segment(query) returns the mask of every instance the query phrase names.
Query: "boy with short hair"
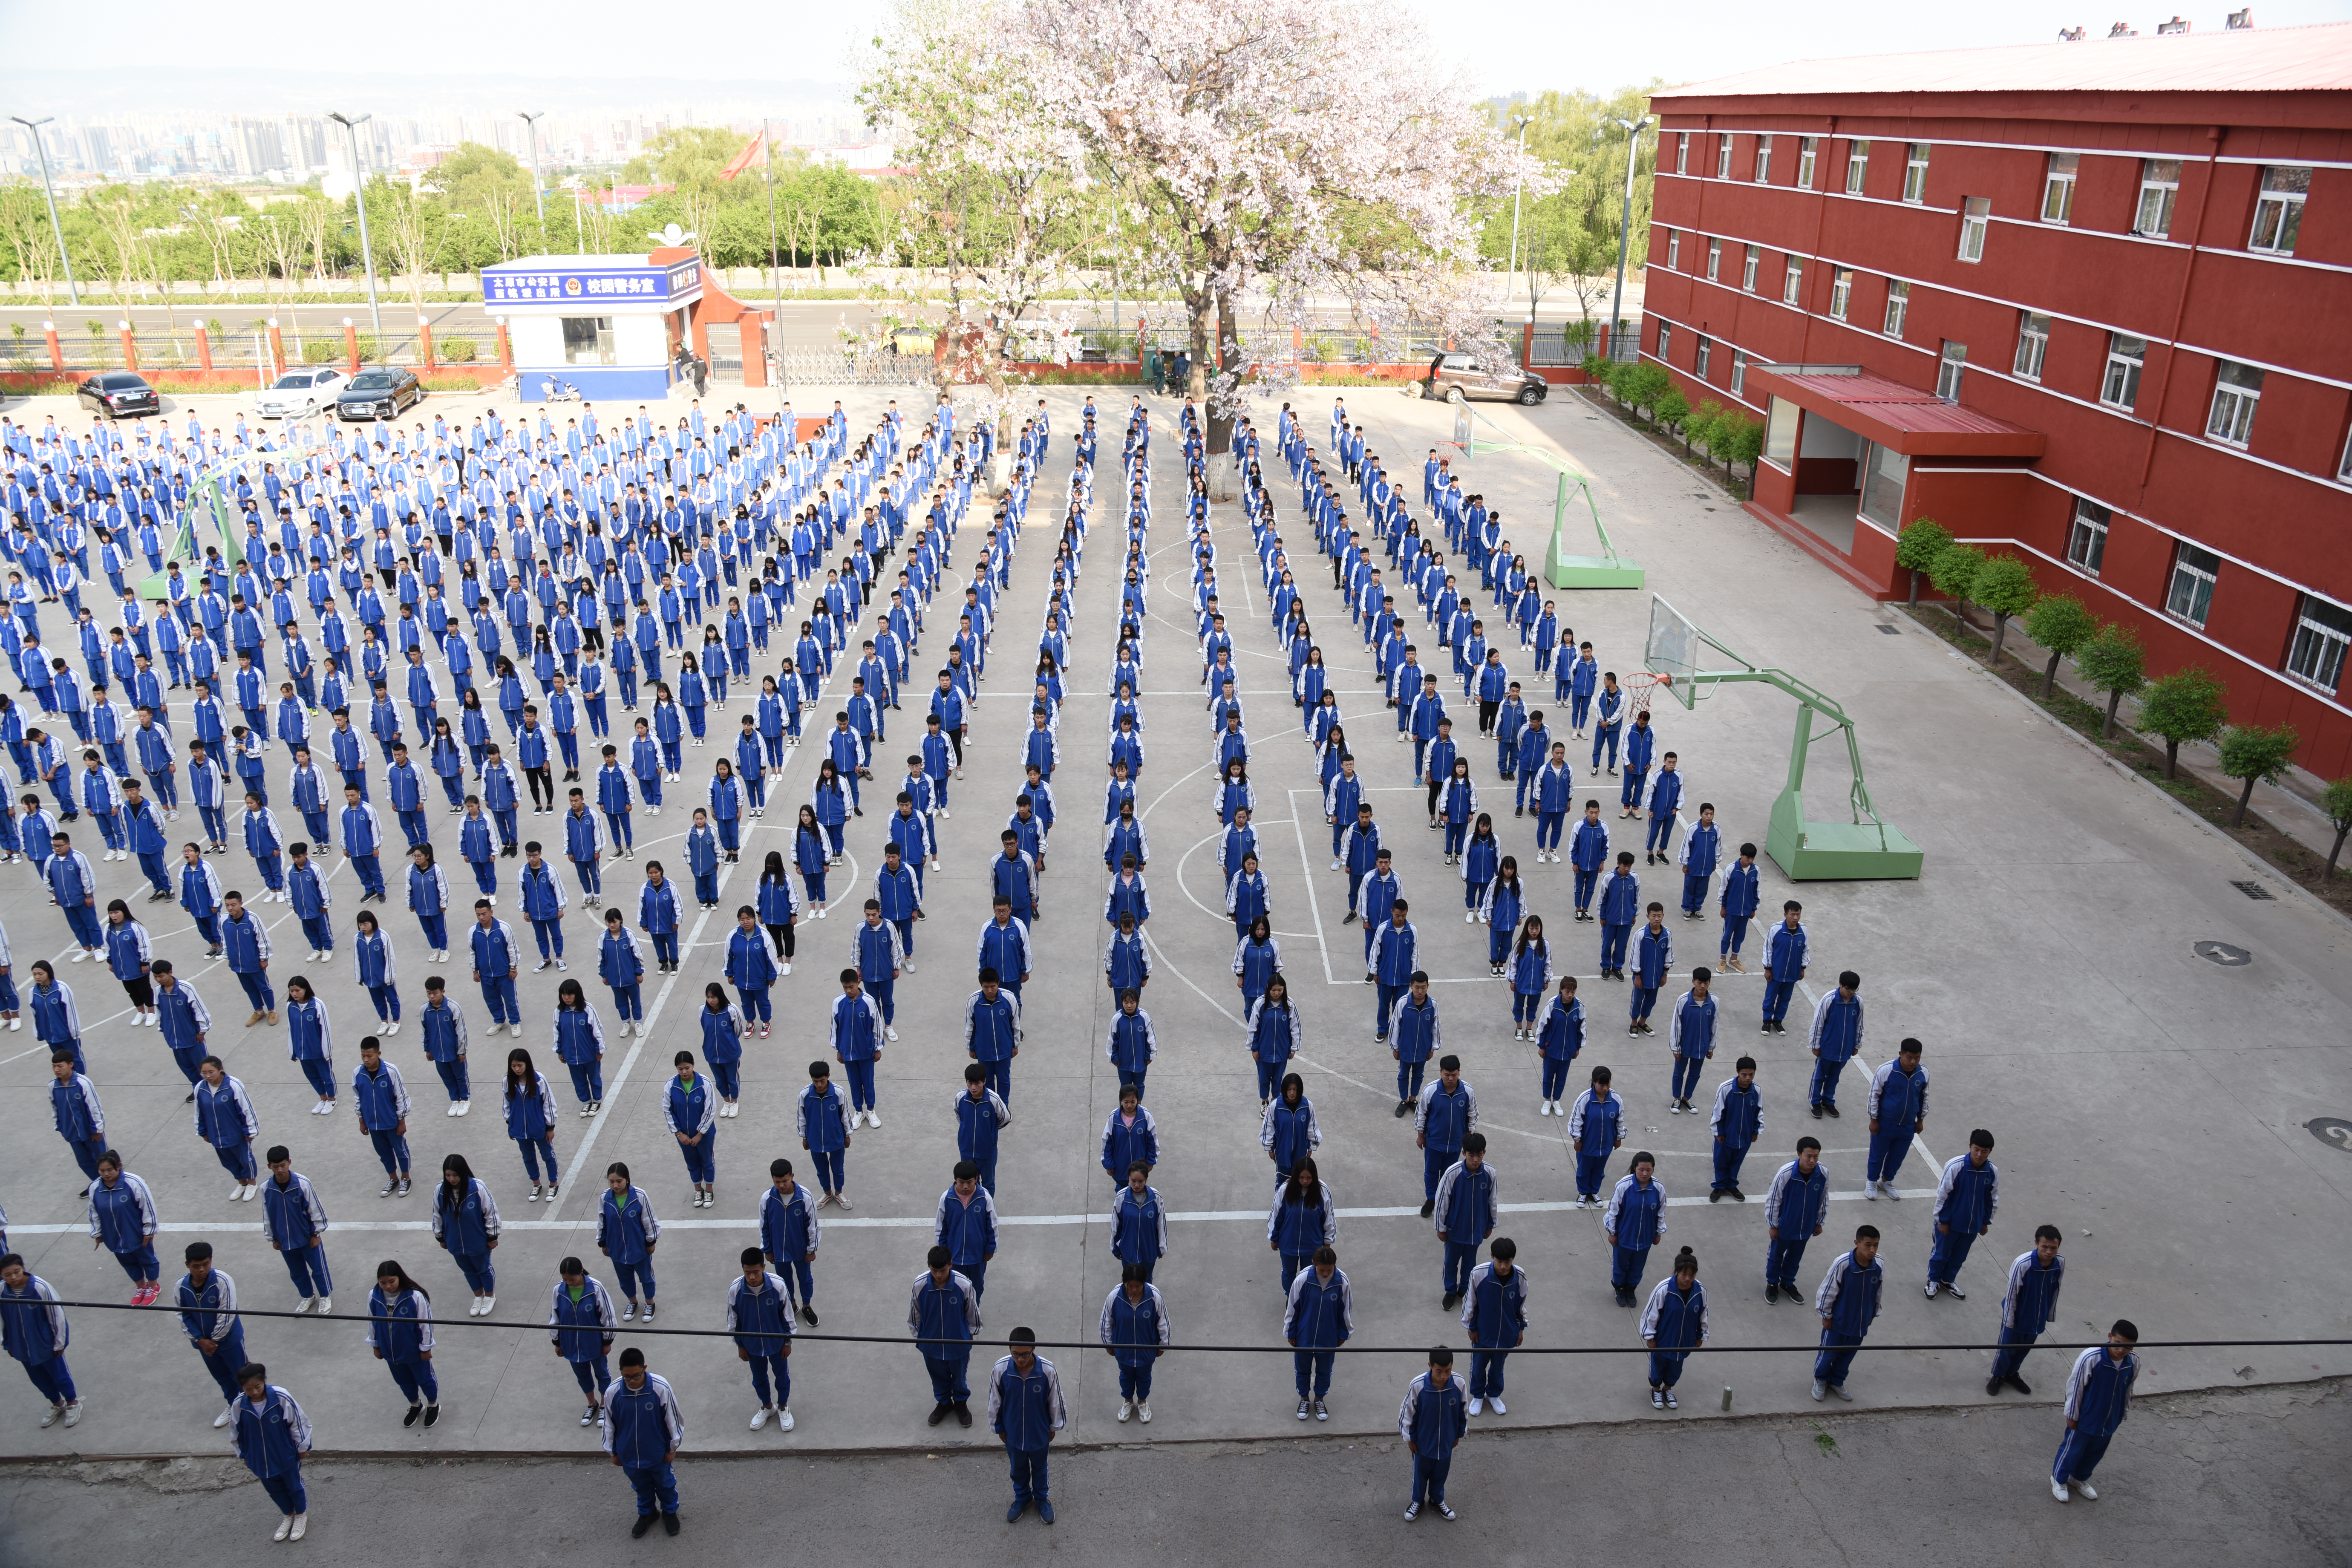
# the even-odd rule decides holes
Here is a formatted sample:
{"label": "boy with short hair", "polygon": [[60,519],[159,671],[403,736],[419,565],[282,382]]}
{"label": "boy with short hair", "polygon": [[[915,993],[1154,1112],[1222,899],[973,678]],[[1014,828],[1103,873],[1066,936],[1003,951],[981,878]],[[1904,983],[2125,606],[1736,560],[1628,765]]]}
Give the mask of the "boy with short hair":
{"label": "boy with short hair", "polygon": [[309,1419],[289,1392],[268,1382],[265,1365],[255,1362],[238,1368],[239,1396],[229,1409],[236,1425],[236,1447],[238,1454],[281,1512],[281,1521],[271,1539],[280,1542],[301,1540],[307,1528],[307,1492],[300,1477],[300,1458],[311,1448],[311,1428]]}
{"label": "boy with short hair", "polygon": [[1970,1131],[1969,1152],[1946,1163],[1938,1186],[1925,1293],[1931,1300],[1941,1291],[1961,1300],[1967,1294],[1958,1285],[1956,1278],[1977,1237],[1988,1233],[1999,1202],[1999,1170],[1989,1159],[1995,1141],[1990,1131],[1980,1128]]}
{"label": "boy with short hair", "polygon": [[806,1188],[797,1184],[791,1161],[780,1157],[771,1162],[772,1189],[762,1196],[760,1221],[761,1249],[773,1266],[788,1299],[796,1297],[798,1317],[811,1327],[819,1325],[814,1304],[813,1266],[820,1245],[821,1225]]}
{"label": "boy with short hair", "polygon": [[2135,1350],[2139,1331],[2131,1321],[2118,1318],[2111,1326],[2105,1347],[2086,1347],[2077,1358],[2068,1377],[2064,1433],[2053,1466],[2052,1494],[2062,1503],[2070,1501],[2070,1492],[2095,1501],[2097,1494],[2089,1479],[2126,1416],[2139,1367]]}
{"label": "boy with short hair", "polygon": [[1483,1133],[1473,1131],[1463,1136],[1460,1158],[1448,1167],[1439,1180],[1433,1198],[1433,1224],[1443,1248],[1442,1310],[1453,1310],[1467,1292],[1478,1249],[1499,1222],[1499,1175],[1486,1160],[1486,1141]]}
{"label": "boy with short hair", "polygon": [[1864,1225],[1857,1227],[1852,1248],[1832,1261],[1815,1294],[1814,1308],[1821,1320],[1822,1331],[1811,1395],[1818,1402],[1832,1392],[1842,1400],[1852,1400],[1843,1386],[1853,1357],[1881,1308],[1884,1268],[1877,1259],[1881,1234],[1874,1226]]}
{"label": "boy with short hair", "polygon": [[1864,1041],[1864,1009],[1857,992],[1862,980],[1857,972],[1847,970],[1840,973],[1836,991],[1824,995],[1816,1005],[1809,1033],[1809,1046],[1816,1062],[1809,1091],[1811,1116],[1840,1116],[1835,1101],[1836,1085],[1846,1062],[1860,1053]]}
{"label": "boy with short hair", "polygon": [[2036,1227],[2034,1247],[2012,1261],[2001,1309],[2000,1349],[1996,1353],[1986,1389],[1988,1395],[1995,1395],[2005,1385],[2030,1395],[2031,1388],[2019,1374],[2027,1354],[2053,1315],[2066,1264],[2058,1249],[2062,1237],[2057,1226],[2044,1224]]}
{"label": "boy with short hair", "polygon": [[1785,1292],[1792,1300],[1799,1298],[1796,1278],[1808,1241],[1823,1230],[1829,1185],[1826,1173],[1820,1168],[1821,1142],[1808,1135],[1797,1141],[1795,1158],[1776,1173],[1767,1194],[1764,1215],[1769,1236],[1765,1264],[1766,1302],[1777,1302]]}
{"label": "boy with short hair", "polygon": [[1801,921],[1802,904],[1791,899],[1784,903],[1783,922],[1770,932],[1765,947],[1765,993],[1763,1002],[1761,1032],[1767,1036],[1786,1034],[1784,1019],[1793,993],[1806,972],[1809,940]]}
{"label": "boy with short hair", "polygon": [[1441,1344],[1429,1352],[1429,1369],[1411,1381],[1399,1412],[1400,1433],[1413,1461],[1412,1494],[1404,1516],[1407,1521],[1416,1520],[1425,1503],[1449,1521],[1458,1517],[1444,1497],[1455,1446],[1467,1434],[1469,1405],[1461,1382],[1453,1377],[1454,1352]]}
{"label": "boy with short hair", "polygon": [[1044,1523],[1053,1525],[1055,1516],[1049,1498],[1048,1451],[1053,1434],[1066,1427],[1068,1416],[1058,1373],[1051,1362],[1036,1354],[1034,1331],[1017,1326],[1008,1337],[1008,1354],[997,1361],[990,1375],[986,1411],[989,1428],[1005,1442],[1014,1495],[1006,1513],[1006,1523],[1015,1522],[1034,1502]]}
{"label": "boy with short hair", "polygon": [[1740,844],[1738,862],[1723,871],[1717,910],[1725,921],[1718,945],[1718,968],[1736,973],[1746,973],[1739,957],[1748,923],[1759,909],[1760,899],[1757,846],[1752,842]]}
{"label": "boy with short hair", "polygon": [[740,1360],[749,1363],[755,1394],[761,1402],[749,1422],[749,1430],[761,1430],[772,1417],[780,1433],[793,1430],[795,1422],[789,1410],[790,1382],[789,1359],[792,1352],[793,1310],[778,1281],[768,1274],[763,1248],[751,1246],[740,1253],[741,1275],[729,1283],[721,1326],[733,1334]]}
{"label": "boy with short hair", "polygon": [[1916,1037],[1902,1039],[1896,1058],[1884,1064],[1874,1073],[1867,1101],[1871,1125],[1865,1196],[1900,1200],[1894,1182],[1916,1136],[1923,1132],[1927,1106],[1928,1076],[1920,1062],[1925,1047]]}
{"label": "boy with short hair", "polygon": [[1738,1184],[1740,1167],[1761,1130],[1760,1096],[1755,1087],[1757,1064],[1753,1057],[1742,1056],[1735,1065],[1735,1077],[1718,1086],[1709,1123],[1714,1135],[1714,1180],[1708,1198],[1712,1204],[1727,1195],[1741,1203],[1748,1200]]}

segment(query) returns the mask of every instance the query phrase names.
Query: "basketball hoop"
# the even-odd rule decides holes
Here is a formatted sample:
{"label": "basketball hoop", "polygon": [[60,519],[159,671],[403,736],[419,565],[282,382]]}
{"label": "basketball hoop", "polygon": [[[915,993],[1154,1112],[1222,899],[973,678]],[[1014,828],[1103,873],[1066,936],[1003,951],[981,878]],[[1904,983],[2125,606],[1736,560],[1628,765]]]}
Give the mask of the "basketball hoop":
{"label": "basketball hoop", "polygon": [[1629,715],[1644,713],[1650,710],[1652,700],[1661,688],[1671,689],[1674,680],[1672,673],[1643,671],[1630,676],[1624,683],[1628,697],[1627,708]]}

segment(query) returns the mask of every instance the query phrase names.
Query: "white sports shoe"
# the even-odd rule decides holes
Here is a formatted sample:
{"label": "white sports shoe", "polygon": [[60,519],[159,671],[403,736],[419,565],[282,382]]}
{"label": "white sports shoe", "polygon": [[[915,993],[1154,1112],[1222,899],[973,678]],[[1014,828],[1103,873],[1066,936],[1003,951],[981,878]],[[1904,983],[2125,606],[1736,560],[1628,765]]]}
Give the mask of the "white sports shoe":
{"label": "white sports shoe", "polygon": [[1483,1414],[1484,1405],[1482,1396],[1474,1396],[1468,1402],[1468,1415],[1476,1415]]}
{"label": "white sports shoe", "polygon": [[289,1537],[293,1522],[293,1515],[281,1516],[281,1520],[271,1538],[275,1542],[284,1542]]}
{"label": "white sports shoe", "polygon": [[885,1037],[887,1041],[895,1043],[899,1039],[898,1031],[892,1026],[886,1026]]}
{"label": "white sports shoe", "polygon": [[2053,1479],[2051,1485],[2052,1493],[2054,1499],[2062,1504],[2071,1502],[2069,1489],[2066,1483]]}
{"label": "white sports shoe", "polygon": [[1152,1418],[1150,1408],[1148,1402],[1137,1401],[1137,1418],[1142,1423],[1149,1424]]}
{"label": "white sports shoe", "polygon": [[796,1422],[788,1408],[780,1408],[777,1413],[776,1421],[777,1427],[780,1432],[787,1432],[793,1430]]}
{"label": "white sports shoe", "polygon": [[1120,1423],[1125,1423],[1130,1420],[1134,1413],[1135,1404],[1130,1400],[1122,1400],[1116,1415],[1116,1420]]}
{"label": "white sports shoe", "polygon": [[877,1110],[869,1109],[866,1113],[867,1124],[871,1127],[877,1130],[881,1125]]}
{"label": "white sports shoe", "polygon": [[292,1519],[288,1539],[291,1541],[300,1541],[304,1536],[307,1527],[307,1512],[295,1514]]}
{"label": "white sports shoe", "polygon": [[762,1406],[754,1413],[749,1423],[749,1429],[754,1431],[763,1429],[774,1413],[772,1407]]}
{"label": "white sports shoe", "polygon": [[1496,1415],[1503,1415],[1508,1413],[1501,1396],[1489,1396],[1488,1404],[1492,1412]]}
{"label": "white sports shoe", "polygon": [[[2088,1500],[2097,1500],[2098,1494],[2095,1488],[2087,1481],[2078,1478],[2073,1480],[2070,1484],[2074,1492]],[[71,1425],[71,1416],[69,1415],[68,1424]]]}
{"label": "white sports shoe", "polygon": [[226,1427],[229,1423],[233,1415],[233,1409],[225,1404],[223,1410],[215,1416],[212,1426],[216,1429]]}

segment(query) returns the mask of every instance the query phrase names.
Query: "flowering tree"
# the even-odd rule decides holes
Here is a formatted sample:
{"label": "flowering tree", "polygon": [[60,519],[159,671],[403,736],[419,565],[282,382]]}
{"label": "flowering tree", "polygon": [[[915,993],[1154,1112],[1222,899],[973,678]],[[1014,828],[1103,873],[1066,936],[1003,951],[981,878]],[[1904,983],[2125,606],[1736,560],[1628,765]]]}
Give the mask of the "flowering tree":
{"label": "flowering tree", "polygon": [[1262,289],[1298,321],[1311,297],[1337,293],[1383,327],[1417,323],[1464,337],[1492,337],[1496,290],[1478,260],[1474,198],[1507,195],[1516,176],[1538,194],[1551,186],[1540,165],[1502,137],[1465,85],[1430,69],[1436,49],[1407,16],[1359,0],[1259,0],[1242,7],[1211,0],[1005,0],[1015,5],[1034,92],[1119,189],[1136,194],[1127,231],[1150,237],[1143,260],[1179,291],[1191,323],[1191,394],[1209,401],[1213,448],[1222,446],[1249,383],[1281,374],[1276,366],[1242,362],[1238,319],[1245,291]]}
{"label": "flowering tree", "polygon": [[[1066,363],[1076,353],[1076,322],[1068,311],[1046,311],[1041,300],[1084,235],[1090,183],[1077,135],[1052,113],[1033,85],[1041,72],[1032,40],[1007,22],[1003,0],[899,0],[887,29],[861,63],[857,100],[871,124],[891,132],[900,162],[909,166],[894,248],[908,265],[876,293],[884,337],[910,323],[927,326],[940,339],[939,360],[943,381],[982,381],[992,407],[1001,407],[1020,363]],[[929,292],[935,284],[945,289],[945,309]]]}

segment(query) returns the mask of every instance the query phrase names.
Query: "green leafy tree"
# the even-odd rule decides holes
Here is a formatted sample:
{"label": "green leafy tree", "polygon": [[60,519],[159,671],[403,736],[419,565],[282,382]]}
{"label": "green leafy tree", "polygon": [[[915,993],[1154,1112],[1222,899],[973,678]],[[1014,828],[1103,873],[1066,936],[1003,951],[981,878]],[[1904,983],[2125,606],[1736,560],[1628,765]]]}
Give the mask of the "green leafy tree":
{"label": "green leafy tree", "polygon": [[2124,696],[2137,693],[2146,684],[2144,650],[2136,632],[2119,624],[2110,622],[2103,626],[2076,651],[2075,661],[2079,672],[2095,689],[2105,693],[2107,699],[2101,732],[2103,739],[2113,735],[2119,702]]}
{"label": "green leafy tree", "polygon": [[1663,368],[1654,363],[1644,363],[1633,366],[1626,378],[1629,395],[1637,413],[1655,409],[1665,395],[1673,390],[1671,378]]}
{"label": "green leafy tree", "polygon": [[1985,553],[1976,546],[1950,542],[1932,559],[1928,566],[1928,575],[1936,589],[1963,606],[1973,600],[1977,581],[1986,564]]}
{"label": "green leafy tree", "polygon": [[2333,879],[2347,836],[2352,836],[2352,776],[2330,782],[2322,794],[2317,804],[2335,829],[2335,836],[2323,875],[2324,879]]}
{"label": "green leafy tree", "polygon": [[2166,742],[2165,778],[2176,778],[2178,752],[2183,743],[2214,741],[2227,721],[2226,690],[2220,678],[2201,667],[2189,667],[2153,680],[2141,700],[2138,727],[2161,737]]}
{"label": "green leafy tree", "polygon": [[1656,400],[1655,412],[1658,421],[1671,432],[1675,431],[1691,415],[1691,406],[1686,397],[1680,390],[1671,387]]}
{"label": "green leafy tree", "polygon": [[2272,728],[2257,726],[2231,726],[2222,734],[2219,746],[2221,771],[2228,777],[2243,781],[2230,826],[2242,826],[2255,783],[2276,784],[2288,768],[2300,743],[2299,734],[2291,724]]}
{"label": "green leafy tree", "polygon": [[1998,668],[2008,622],[2011,617],[2028,613],[2039,596],[2040,589],[2030,566],[2017,555],[2002,554],[1986,561],[1975,577],[1971,591],[1975,601],[1994,616],[1994,630],[1990,650],[1990,665]]}
{"label": "green leafy tree", "polygon": [[2026,635],[2049,653],[2039,697],[2045,701],[2051,697],[2061,660],[2072,656],[2097,632],[2099,624],[2081,600],[2068,594],[2041,597],[2025,616]]}
{"label": "green leafy tree", "polygon": [[1954,542],[1949,531],[1932,520],[1920,518],[1903,530],[1898,537],[1896,563],[1911,573],[1908,606],[1916,611],[1921,576],[1942,551]]}
{"label": "green leafy tree", "polygon": [[1747,465],[1752,483],[1764,444],[1766,432],[1763,422],[1727,413],[1721,426],[1731,427],[1727,431],[1725,456],[1727,473],[1734,463]]}

